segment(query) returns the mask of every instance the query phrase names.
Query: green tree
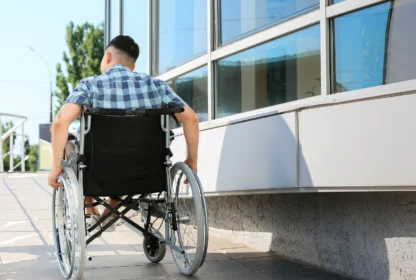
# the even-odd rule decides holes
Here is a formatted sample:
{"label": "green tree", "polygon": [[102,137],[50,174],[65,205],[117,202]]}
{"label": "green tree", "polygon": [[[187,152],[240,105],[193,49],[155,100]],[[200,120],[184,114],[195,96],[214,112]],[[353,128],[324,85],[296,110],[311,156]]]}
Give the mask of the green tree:
{"label": "green tree", "polygon": [[37,171],[38,169],[38,164],[39,148],[38,144],[30,145],[28,140],[26,140],[25,143],[25,155],[28,155],[29,157],[27,161],[25,163],[25,170],[28,171]]}
{"label": "green tree", "polygon": [[100,74],[100,65],[102,57],[104,53],[104,24],[99,24],[97,27],[89,23],[85,23],[79,26],[74,26],[74,22],[70,22],[66,30],[66,39],[68,51],[63,53],[63,58],[66,68],[66,75],[63,70],[61,63],[58,63],[56,67],[57,72],[56,81],[56,85],[58,89],[54,94],[58,99],[58,104],[56,107],[55,114],[58,112],[72,89],[74,89],[81,79],[91,76]]}

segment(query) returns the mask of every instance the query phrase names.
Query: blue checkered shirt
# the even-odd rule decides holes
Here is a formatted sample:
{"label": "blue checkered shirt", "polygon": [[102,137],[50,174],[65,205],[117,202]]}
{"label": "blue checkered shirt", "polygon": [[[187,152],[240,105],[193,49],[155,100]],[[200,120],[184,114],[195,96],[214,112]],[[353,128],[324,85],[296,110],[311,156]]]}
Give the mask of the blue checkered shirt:
{"label": "blue checkered shirt", "polygon": [[94,108],[126,109],[127,110],[160,108],[165,105],[173,102],[180,106],[188,105],[167,85],[162,81],[145,74],[134,72],[122,65],[115,65],[103,74],[83,79],[72,92],[64,103],[73,103],[83,105],[88,105]]}

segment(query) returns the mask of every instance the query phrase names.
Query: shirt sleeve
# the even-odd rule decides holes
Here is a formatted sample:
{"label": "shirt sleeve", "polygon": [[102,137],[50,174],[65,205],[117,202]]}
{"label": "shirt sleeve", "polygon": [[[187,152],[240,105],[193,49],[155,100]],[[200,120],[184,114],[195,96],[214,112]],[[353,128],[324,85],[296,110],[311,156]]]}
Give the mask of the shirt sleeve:
{"label": "shirt sleeve", "polygon": [[174,103],[179,106],[183,107],[189,105],[181,99],[173,90],[172,88],[162,81],[160,81],[160,86],[159,91],[161,95],[163,105],[166,105],[170,103]]}
{"label": "shirt sleeve", "polygon": [[90,91],[86,80],[81,80],[74,90],[72,92],[65,101],[64,104],[71,103],[83,105],[91,105],[89,93]]}

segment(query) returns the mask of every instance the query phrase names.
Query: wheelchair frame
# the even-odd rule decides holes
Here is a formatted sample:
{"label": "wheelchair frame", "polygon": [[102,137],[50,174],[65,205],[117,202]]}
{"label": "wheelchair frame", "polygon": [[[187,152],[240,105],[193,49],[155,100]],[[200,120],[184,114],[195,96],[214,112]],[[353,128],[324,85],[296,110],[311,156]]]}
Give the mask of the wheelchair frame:
{"label": "wheelchair frame", "polygon": [[[168,235],[169,230],[178,231],[178,225],[176,209],[172,193],[171,169],[172,167],[170,145],[174,138],[172,137],[169,122],[174,110],[170,109],[167,114],[161,114],[161,128],[165,134],[165,147],[168,152],[166,155],[164,164],[166,167],[166,192],[163,199],[160,198],[160,193],[156,199],[148,198],[143,194],[137,198],[138,194],[134,195],[128,195],[115,207],[110,206],[106,201],[97,196],[91,196],[96,202],[88,204],[83,203],[84,219],[83,218],[84,226],[89,215],[85,213],[85,207],[93,207],[101,205],[108,209],[108,213],[100,218],[95,225],[85,229],[85,245],[89,244],[120,219],[127,223],[142,233],[145,239],[152,246],[169,246],[171,250],[183,255],[187,262],[189,258],[186,255],[185,249],[180,248],[171,242]],[[67,159],[62,161],[63,170],[67,173],[73,172],[73,175],[78,174],[77,180],[78,188],[81,197],[83,198],[83,177],[86,166],[84,162],[85,135],[91,130],[91,115],[101,109],[91,109],[85,107],[81,119],[81,127],[79,151],[74,151],[70,153]],[[191,172],[195,177],[195,181],[199,190],[201,202],[203,209],[205,230],[204,235],[203,253],[202,260],[197,268],[189,272],[180,268],[177,262],[177,264],[182,273],[189,276],[193,275],[205,260],[208,243],[208,221],[205,197],[202,187],[196,174]],[[152,203],[166,203],[166,205],[163,221],[165,224],[166,234],[165,238],[152,229],[151,214]],[[140,205],[144,203],[149,206],[146,213],[144,228],[125,215],[131,210],[138,211],[143,210]],[[135,115],[136,117],[146,114],[146,110],[136,110],[134,111],[125,111],[125,116]],[[106,225],[97,230],[101,223],[113,214],[117,214]],[[70,279],[73,273],[73,266],[69,273],[65,274],[59,262],[61,271],[65,278]],[[56,233],[55,246],[58,255],[60,249],[59,237]],[[83,264],[81,270],[81,278],[83,273]],[[92,260],[85,252],[87,259]],[[54,195],[54,201],[56,194],[56,189]],[[54,216],[56,210],[53,210]],[[54,219],[54,228],[56,223]],[[153,262],[158,262],[162,259],[155,261]],[[85,124],[87,121],[87,128]],[[124,207],[122,211],[119,210]]]}

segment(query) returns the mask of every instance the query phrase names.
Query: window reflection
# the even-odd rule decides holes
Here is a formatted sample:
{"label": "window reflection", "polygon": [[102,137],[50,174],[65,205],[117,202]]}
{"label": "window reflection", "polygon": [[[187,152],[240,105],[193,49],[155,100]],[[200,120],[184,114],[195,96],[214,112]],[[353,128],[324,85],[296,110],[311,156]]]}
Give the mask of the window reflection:
{"label": "window reflection", "polygon": [[226,0],[221,0],[221,33],[220,38],[221,44],[226,44],[240,37],[245,36],[257,30],[293,17],[302,14],[319,7],[319,0],[238,0],[234,1]]}
{"label": "window reflection", "polygon": [[110,1],[110,8],[111,6],[110,13],[111,20],[110,22],[111,26],[110,27],[110,41],[115,37],[119,35],[119,2],[114,0]]}
{"label": "window reflection", "polygon": [[148,61],[148,18],[147,5],[148,1],[124,0],[123,5],[123,34],[132,37],[139,46],[140,50],[140,54],[138,59],[136,62],[135,72],[148,73],[147,63]]}
{"label": "window reflection", "polygon": [[401,1],[387,2],[339,17],[334,20],[335,75],[334,92],[339,92],[370,87],[412,79],[416,79],[416,59],[413,54],[416,47],[415,24],[416,0],[403,0]]}
{"label": "window reflection", "polygon": [[153,72],[154,75],[164,72],[194,58],[206,53],[207,49],[207,0],[195,0],[191,1],[185,0],[158,0],[158,33],[156,37],[155,57]]}
{"label": "window reflection", "polygon": [[167,83],[197,114],[201,123],[208,120],[208,106],[207,83],[207,67],[205,66],[182,76],[176,78],[167,82]]}
{"label": "window reflection", "polygon": [[220,60],[217,65],[216,116],[217,118],[299,99],[320,95],[320,38],[318,25],[297,32],[235,55]]}

